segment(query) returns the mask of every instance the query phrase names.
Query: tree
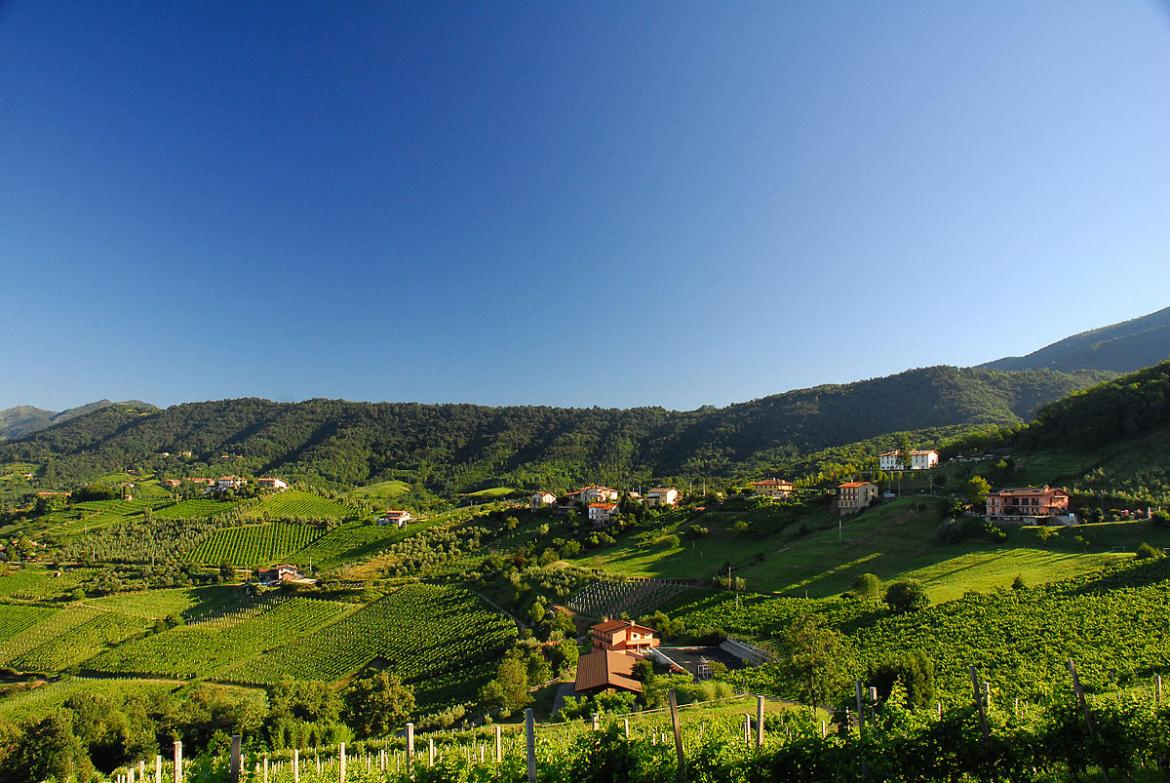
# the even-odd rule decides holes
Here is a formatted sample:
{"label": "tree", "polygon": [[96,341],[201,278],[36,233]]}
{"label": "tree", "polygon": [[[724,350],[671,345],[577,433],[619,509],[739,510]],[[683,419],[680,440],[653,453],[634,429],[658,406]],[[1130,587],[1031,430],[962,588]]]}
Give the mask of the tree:
{"label": "tree", "polygon": [[528,684],[527,667],[518,651],[513,650],[506,655],[498,667],[496,677],[485,685],[480,693],[480,701],[482,706],[489,711],[498,713],[502,717],[506,717],[524,707],[532,701],[528,693]]}
{"label": "tree", "polygon": [[384,670],[370,677],[356,680],[344,692],[346,721],[361,738],[388,736],[395,727],[407,720],[415,707],[413,688],[403,685],[398,677]]}
{"label": "tree", "polygon": [[74,733],[72,714],[63,710],[53,712],[26,725],[23,734],[16,743],[0,778],[7,781],[87,780],[95,773],[82,740]]}
{"label": "tree", "polygon": [[912,446],[908,435],[903,433],[898,436],[897,443],[897,451],[900,453],[898,459],[903,469],[909,470],[912,465]]}
{"label": "tree", "polygon": [[826,704],[845,686],[848,678],[844,660],[845,656],[844,637],[839,633],[822,625],[819,619],[812,615],[801,615],[794,620],[783,638],[784,655],[779,664],[781,675],[800,701],[811,708]]}
{"label": "tree", "polygon": [[902,613],[921,610],[929,605],[930,601],[925,589],[920,583],[912,580],[903,580],[890,585],[885,594],[885,601],[892,611]]}
{"label": "tree", "polygon": [[1136,551],[1135,559],[1143,560],[1144,559],[1160,559],[1165,556],[1162,550],[1158,549],[1147,543],[1143,542],[1139,546]]}
{"label": "tree", "polygon": [[879,577],[872,573],[862,573],[853,581],[852,588],[854,594],[861,598],[870,599],[877,599],[881,593],[881,581]]}
{"label": "tree", "polygon": [[966,488],[966,495],[968,502],[972,505],[978,505],[984,503],[991,490],[989,482],[983,476],[975,475],[968,480]]}
{"label": "tree", "polygon": [[1022,590],[1026,588],[1026,583],[1022,575],[1017,575],[1014,579],[1011,585],[1012,590]]}
{"label": "tree", "polygon": [[920,709],[929,705],[934,697],[934,666],[932,661],[920,652],[911,652],[884,661],[875,667],[871,668],[867,680],[877,688],[880,700],[885,701],[890,695],[896,684],[901,684],[906,693],[908,707]]}

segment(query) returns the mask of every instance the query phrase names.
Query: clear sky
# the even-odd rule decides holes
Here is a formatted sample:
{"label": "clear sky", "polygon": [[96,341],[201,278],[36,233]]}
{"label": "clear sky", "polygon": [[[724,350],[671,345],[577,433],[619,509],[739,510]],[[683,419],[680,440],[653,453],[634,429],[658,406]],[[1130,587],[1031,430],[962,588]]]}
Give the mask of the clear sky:
{"label": "clear sky", "polygon": [[972,364],[1027,351],[1074,332],[1150,312],[1170,304],[1170,12],[1158,2],[721,2],[115,3],[0,0],[0,406],[28,403],[57,409],[104,397],[170,403],[240,396],[675,407],[724,404],[818,383],[853,380],[933,364]]}

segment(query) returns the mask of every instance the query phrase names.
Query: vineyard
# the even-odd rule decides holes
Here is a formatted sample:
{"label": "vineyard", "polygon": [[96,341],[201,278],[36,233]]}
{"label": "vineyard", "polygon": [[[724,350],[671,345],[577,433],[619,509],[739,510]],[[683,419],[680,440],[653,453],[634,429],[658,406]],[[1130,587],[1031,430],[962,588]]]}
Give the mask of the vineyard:
{"label": "vineyard", "polygon": [[212,564],[228,563],[239,566],[264,566],[280,560],[286,560],[321,536],[324,532],[316,526],[301,524],[270,523],[218,529],[185,555],[189,562]]}
{"label": "vineyard", "polygon": [[[125,640],[144,631],[146,624],[143,619],[98,609],[84,604],[75,603],[58,610],[41,610],[49,613],[38,616],[34,623],[0,641],[0,665],[18,670],[46,672],[62,670],[81,663],[109,646]],[[19,607],[2,606],[6,613]]]}
{"label": "vineyard", "polygon": [[48,602],[60,600],[79,587],[83,579],[92,572],[85,569],[72,569],[60,572],[36,565],[26,565],[20,567],[6,566],[0,577],[0,599],[8,601],[35,602]]}
{"label": "vineyard", "polygon": [[339,526],[298,552],[292,559],[299,565],[305,566],[311,561],[314,566],[323,570],[331,569],[340,565],[374,555],[389,545],[417,532],[417,528],[411,527],[401,530],[392,525],[383,526],[350,521]]}
{"label": "vineyard", "polygon": [[568,605],[573,611],[586,617],[597,619],[604,617],[636,616],[650,612],[685,593],[695,591],[693,586],[669,580],[646,579],[617,581],[605,580],[594,580],[570,599]]}
{"label": "vineyard", "polygon": [[208,498],[198,498],[179,501],[162,507],[151,513],[157,519],[193,519],[213,516],[230,510],[236,507],[237,503]]}
{"label": "vineyard", "polygon": [[221,668],[259,654],[270,648],[285,644],[298,644],[297,640],[310,633],[328,634],[327,625],[355,608],[351,605],[305,598],[271,600],[199,623],[181,626],[122,645],[103,654],[86,664],[87,670],[110,674],[131,674],[182,679],[214,677]]}
{"label": "vineyard", "polygon": [[356,518],[358,514],[357,510],[342,503],[308,492],[292,489],[263,496],[258,503],[249,506],[244,513],[244,517],[252,519],[274,519],[337,520]]}
{"label": "vineyard", "polygon": [[334,681],[358,671],[377,659],[408,683],[423,683],[449,673],[456,673],[475,664],[496,659],[516,636],[515,624],[487,608],[477,597],[459,588],[412,583],[319,632],[246,661],[224,672],[221,678],[242,683],[274,683],[285,677]]}

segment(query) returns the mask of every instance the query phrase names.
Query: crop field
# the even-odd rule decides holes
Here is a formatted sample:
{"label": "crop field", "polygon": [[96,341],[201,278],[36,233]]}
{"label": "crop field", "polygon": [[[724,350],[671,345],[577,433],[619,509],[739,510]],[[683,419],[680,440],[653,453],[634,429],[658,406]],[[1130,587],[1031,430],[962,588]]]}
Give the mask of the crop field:
{"label": "crop field", "polygon": [[317,633],[242,663],[224,672],[222,678],[245,683],[274,683],[285,677],[336,681],[359,670],[376,659],[382,661],[407,683],[420,683],[497,658],[518,634],[514,623],[495,612],[474,595],[460,588],[412,583]]}
{"label": "crop field", "polygon": [[143,619],[101,610],[81,603],[76,603],[59,610],[50,610],[34,624],[0,642],[0,666],[30,671],[57,671],[78,664],[99,653],[107,647],[116,644],[145,630],[146,623]]}
{"label": "crop field", "polygon": [[0,568],[0,599],[12,601],[55,601],[67,595],[80,586],[82,579],[90,573],[87,569],[71,569],[62,571],[60,576],[56,576],[57,571],[34,565],[19,567],[8,565]]}
{"label": "crop field", "polygon": [[189,519],[210,517],[234,508],[237,504],[229,501],[224,501],[208,498],[183,500],[160,508],[153,512],[153,517],[161,519]]}
{"label": "crop field", "polygon": [[338,502],[312,493],[290,489],[285,491],[264,496],[258,504],[247,509],[244,513],[245,517],[255,519],[313,519],[318,520],[355,518],[360,514],[357,510]]}
{"label": "crop field", "polygon": [[323,531],[313,525],[273,523],[218,529],[186,555],[186,559],[191,562],[210,564],[228,563],[239,566],[264,566],[279,560],[286,560],[321,536]]}
{"label": "crop field", "polygon": [[158,675],[180,679],[214,676],[222,667],[259,654],[270,648],[287,643],[297,644],[300,637],[313,633],[329,634],[326,626],[355,609],[355,605],[304,598],[291,598],[201,623],[176,627],[165,632],[144,637],[104,653],[87,664],[87,669],[114,674]]}
{"label": "crop field", "polygon": [[0,604],[0,643],[20,634],[53,614],[55,610],[48,608]]}
{"label": "crop field", "polygon": [[52,709],[60,706],[73,697],[99,694],[118,701],[129,696],[146,695],[169,692],[178,689],[183,684],[173,681],[146,679],[93,679],[82,677],[67,677],[60,680],[32,687],[10,688],[0,700],[0,719],[16,722],[45,715]]}
{"label": "crop field", "polygon": [[385,547],[418,531],[418,527],[410,527],[400,530],[392,525],[382,526],[358,522],[350,522],[339,526],[292,556],[291,560],[298,565],[305,566],[310,562],[317,568],[330,569],[349,562],[371,556]]}

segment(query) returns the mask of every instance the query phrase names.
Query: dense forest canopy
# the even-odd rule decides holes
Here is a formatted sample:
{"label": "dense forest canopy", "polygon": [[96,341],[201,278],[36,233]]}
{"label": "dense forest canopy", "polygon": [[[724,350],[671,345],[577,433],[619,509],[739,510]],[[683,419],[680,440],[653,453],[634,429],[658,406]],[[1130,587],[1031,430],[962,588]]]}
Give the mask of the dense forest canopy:
{"label": "dense forest canopy", "polygon": [[357,485],[377,478],[401,477],[442,493],[464,491],[502,480],[518,486],[562,486],[588,479],[628,484],[658,476],[738,475],[768,468],[810,452],[872,438],[886,433],[968,425],[1007,424],[1028,420],[1041,405],[1110,376],[1104,373],[1008,372],[939,366],[843,385],[828,385],[793,391],[727,407],[680,412],[651,407],[627,409],[365,403],[318,399],[297,403],[279,403],[255,398],[184,404],[158,411],[114,404],[0,447],[0,461],[28,461],[45,465],[40,477],[44,484],[71,484],[130,465],[175,470],[159,455],[191,452],[190,464],[210,469],[273,472],[334,485]]}

